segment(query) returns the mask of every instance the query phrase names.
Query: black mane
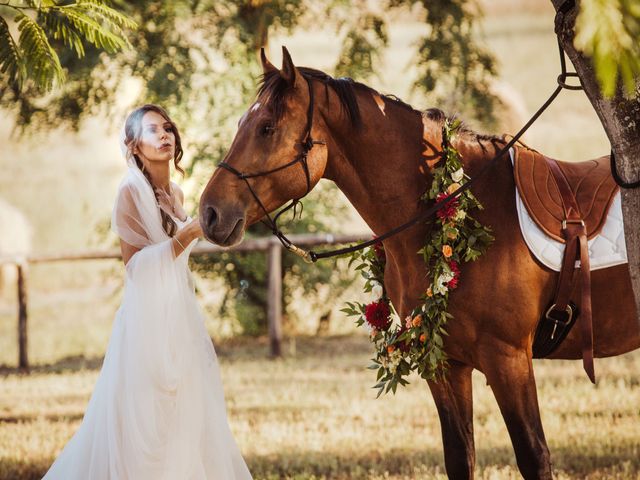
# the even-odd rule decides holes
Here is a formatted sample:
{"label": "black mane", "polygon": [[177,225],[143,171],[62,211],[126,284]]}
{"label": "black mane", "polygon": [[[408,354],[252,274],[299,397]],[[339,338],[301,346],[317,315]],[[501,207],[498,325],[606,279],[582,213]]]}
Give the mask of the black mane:
{"label": "black mane", "polygon": [[[338,95],[342,109],[345,111],[352,125],[356,128],[362,127],[362,120],[358,103],[356,97],[356,89],[379,95],[388,101],[407,109],[420,113],[394,95],[386,95],[380,94],[371,87],[347,77],[334,78],[321,71],[306,67],[295,67],[307,81],[320,81],[327,89],[331,88]],[[288,83],[281,76],[277,70],[273,70],[264,74],[258,92],[258,97],[266,96],[277,120],[281,118],[284,112],[285,99],[290,90]],[[324,91],[328,98],[328,90]]]}
{"label": "black mane", "polygon": [[[381,94],[371,87],[347,77],[334,78],[322,71],[306,67],[295,67],[307,81],[318,81],[325,85],[325,93],[328,102],[328,88],[332,89],[338,96],[342,108],[346,113],[352,125],[356,128],[362,127],[362,120],[356,96],[356,90],[362,91],[381,96],[387,101],[423,116],[434,122],[442,124],[447,120],[454,120],[456,116],[448,116],[441,110],[437,108],[431,108],[421,111],[415,109],[395,95]],[[273,110],[276,122],[280,119],[284,113],[286,96],[291,90],[286,80],[282,78],[279,71],[275,69],[263,75],[257,94],[258,98],[265,96],[267,101]],[[461,135],[469,137],[482,145],[482,141],[489,141],[495,146],[495,142],[504,142],[504,137],[481,134],[470,129],[466,124],[462,123],[458,132]]]}

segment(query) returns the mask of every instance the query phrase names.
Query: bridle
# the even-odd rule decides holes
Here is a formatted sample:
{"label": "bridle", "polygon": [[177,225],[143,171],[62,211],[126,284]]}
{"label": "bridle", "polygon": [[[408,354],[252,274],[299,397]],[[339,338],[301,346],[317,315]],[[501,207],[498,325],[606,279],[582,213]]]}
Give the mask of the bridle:
{"label": "bridle", "polygon": [[[244,180],[250,192],[258,204],[265,214],[267,220],[262,220],[264,224],[270,228],[272,232],[280,241],[285,248],[302,257],[307,261],[311,261],[309,253],[294,245],[278,227],[277,222],[278,218],[292,207],[295,217],[298,204],[303,204],[299,201],[311,191],[311,181],[308,163],[308,154],[315,145],[326,145],[326,141],[314,140],[311,135],[313,123],[314,99],[314,93],[310,79],[305,79],[308,85],[309,97],[306,126],[300,141],[295,143],[302,146],[302,151],[296,155],[293,160],[285,164],[266,171],[251,173],[243,173],[224,161],[218,164],[218,167],[224,168],[236,176],[239,180]],[[307,186],[306,192],[300,197],[291,200],[291,203],[282,209],[272,218],[257,194],[252,187],[248,179],[262,177],[275,173],[293,166],[299,163],[301,164],[305,175]]]}

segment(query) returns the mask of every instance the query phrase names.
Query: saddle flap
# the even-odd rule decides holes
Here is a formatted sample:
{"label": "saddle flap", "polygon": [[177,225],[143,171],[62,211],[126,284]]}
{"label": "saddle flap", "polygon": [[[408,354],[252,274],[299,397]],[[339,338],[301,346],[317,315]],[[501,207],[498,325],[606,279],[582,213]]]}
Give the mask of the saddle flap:
{"label": "saddle flap", "polygon": [[[517,146],[514,153],[514,175],[517,188],[530,216],[545,233],[554,239],[564,243],[562,225],[565,215],[559,189],[543,155],[535,151]],[[569,185],[578,205],[580,217],[584,220],[588,239],[595,237],[600,231],[605,223],[610,206],[618,189],[610,171],[609,157],[605,156],[597,159],[580,162],[557,162]]]}

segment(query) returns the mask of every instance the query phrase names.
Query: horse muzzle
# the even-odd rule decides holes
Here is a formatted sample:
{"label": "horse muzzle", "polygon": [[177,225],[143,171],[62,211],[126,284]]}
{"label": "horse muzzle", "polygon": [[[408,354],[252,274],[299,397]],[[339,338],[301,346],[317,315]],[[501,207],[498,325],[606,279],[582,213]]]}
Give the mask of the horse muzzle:
{"label": "horse muzzle", "polygon": [[200,206],[200,217],[199,219],[205,238],[214,243],[225,247],[234,245],[238,243],[242,240],[246,226],[246,220],[244,211],[234,208],[223,208],[218,205],[210,204],[206,204]]}

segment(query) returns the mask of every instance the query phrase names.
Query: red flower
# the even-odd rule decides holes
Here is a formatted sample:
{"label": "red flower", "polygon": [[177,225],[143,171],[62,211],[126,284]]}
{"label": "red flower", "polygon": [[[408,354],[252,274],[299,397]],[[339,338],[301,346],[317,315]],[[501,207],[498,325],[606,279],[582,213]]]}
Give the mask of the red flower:
{"label": "red flower", "polygon": [[453,260],[449,263],[449,267],[454,276],[453,279],[448,282],[447,285],[450,289],[454,289],[457,288],[459,280],[460,273],[460,269],[458,264],[459,263],[454,260]]}
{"label": "red flower", "polygon": [[383,301],[379,302],[372,302],[365,307],[365,317],[370,326],[379,330],[387,330],[391,324],[389,305]]}
{"label": "red flower", "polygon": [[[451,200],[444,206],[437,211],[438,218],[444,221],[452,218],[456,215],[459,202],[457,198]],[[440,193],[436,198],[436,203],[439,203],[448,198],[449,198],[449,195],[445,193]]]}
{"label": "red flower", "polygon": [[449,268],[456,278],[459,276],[460,272],[460,270],[458,262],[454,260],[452,260],[449,264]]}
{"label": "red flower", "polygon": [[[374,253],[377,259],[383,262],[386,260],[386,255],[384,249],[383,243],[382,242],[378,242],[373,245]],[[376,238],[375,235],[374,238]]]}

